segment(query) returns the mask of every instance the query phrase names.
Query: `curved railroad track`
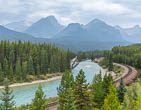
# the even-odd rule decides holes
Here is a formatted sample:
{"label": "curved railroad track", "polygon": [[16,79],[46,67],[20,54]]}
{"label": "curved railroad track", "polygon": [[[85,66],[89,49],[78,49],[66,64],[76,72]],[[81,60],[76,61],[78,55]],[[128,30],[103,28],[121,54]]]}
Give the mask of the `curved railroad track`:
{"label": "curved railroad track", "polygon": [[122,64],[117,64],[119,65],[125,69],[126,69],[126,72],[124,73],[123,74],[121,77],[117,78],[114,82],[117,88],[118,86],[119,88],[120,82],[120,80],[122,77],[124,84],[128,86],[136,80],[138,76],[137,70],[135,68],[128,65]]}
{"label": "curved railroad track", "polygon": [[48,105],[49,110],[57,110],[57,107],[58,101],[54,101],[56,102],[53,102],[49,104]]}

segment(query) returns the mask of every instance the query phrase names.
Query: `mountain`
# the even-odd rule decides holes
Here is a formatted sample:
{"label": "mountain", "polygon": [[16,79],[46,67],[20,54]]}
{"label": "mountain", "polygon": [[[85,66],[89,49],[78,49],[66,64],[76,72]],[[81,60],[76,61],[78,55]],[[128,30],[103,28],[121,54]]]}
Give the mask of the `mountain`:
{"label": "mountain", "polygon": [[4,40],[15,41],[21,40],[22,41],[29,41],[35,43],[45,43],[43,42],[47,43],[51,43],[51,40],[50,40],[46,38],[38,38],[34,37],[31,35],[25,33],[19,32],[14,31],[6,28],[5,27],[0,25],[0,40]]}
{"label": "mountain", "polygon": [[111,41],[116,42],[121,42],[125,41],[122,37],[121,33],[120,32],[120,31],[109,25],[108,25],[104,22],[98,19],[95,19],[89,23],[86,25],[85,24],[85,29],[88,31],[89,35],[90,36],[91,36],[90,40],[100,41],[104,42],[102,41],[107,42],[113,42]]}
{"label": "mountain", "polygon": [[84,39],[85,39],[86,35],[87,35],[87,31],[85,30],[81,24],[77,23],[72,23],[70,24],[63,30],[58,33],[54,36],[54,39],[60,40],[64,40],[62,41],[67,40],[75,40],[76,42],[76,40],[80,41]]}
{"label": "mountain", "polygon": [[12,30],[16,31],[21,32],[28,28],[28,27],[25,22],[26,21],[17,21],[19,22],[15,22],[4,25],[4,27],[5,27]]}
{"label": "mountain", "polygon": [[[140,43],[141,41],[141,27],[138,25],[135,26],[130,28],[122,28],[118,26],[116,26],[116,27],[121,33],[124,38],[125,39],[130,42],[136,43]],[[119,28],[117,28],[117,27],[118,27]]]}
{"label": "mountain", "polygon": [[119,45],[124,45],[131,44],[125,40],[124,39],[123,35],[121,32],[122,29],[119,30],[119,28],[113,27],[98,19],[95,19],[88,23],[89,24],[84,25],[77,23],[72,23],[67,26],[68,27],[63,27],[63,26],[59,24],[54,16],[48,16],[50,17],[40,19],[40,20],[30,26],[29,28],[22,32],[19,32],[8,29],[2,26],[0,26],[0,40],[8,40],[12,41],[19,40],[25,41],[23,40],[28,40],[32,42],[41,43],[45,42],[46,43],[50,43],[55,45],[64,49],[78,50],[95,50],[100,49],[98,50],[110,49],[114,46]]}
{"label": "mountain", "polygon": [[0,40],[27,40],[34,39],[34,37],[30,35],[24,33],[18,32],[8,29],[3,26],[0,26]]}
{"label": "mountain", "polygon": [[105,49],[110,49],[114,46],[119,45],[125,45],[129,44],[122,36],[119,30],[113,27],[108,25],[104,22],[98,19],[96,19],[85,25],[82,25],[78,23],[72,23],[68,25],[68,26],[58,33],[53,37],[54,41],[59,42],[61,44],[72,46],[76,48],[78,49],[76,50],[88,50]]}
{"label": "mountain", "polygon": [[24,32],[32,35],[36,37],[43,38],[50,38],[56,34],[57,33],[65,27],[61,25],[60,25],[54,16],[48,16],[48,17],[40,19],[40,20],[33,24],[28,28],[24,31]]}
{"label": "mountain", "polygon": [[104,42],[110,42],[112,41],[121,42],[125,40],[123,39],[121,33],[120,35],[120,31],[111,26],[108,25],[102,21],[97,19],[96,19],[92,21],[86,25],[82,25],[78,23],[74,23],[70,24],[63,30],[56,34],[54,38],[58,39],[59,40],[73,40],[77,41],[75,40],[84,41],[95,41],[99,42],[97,41]]}

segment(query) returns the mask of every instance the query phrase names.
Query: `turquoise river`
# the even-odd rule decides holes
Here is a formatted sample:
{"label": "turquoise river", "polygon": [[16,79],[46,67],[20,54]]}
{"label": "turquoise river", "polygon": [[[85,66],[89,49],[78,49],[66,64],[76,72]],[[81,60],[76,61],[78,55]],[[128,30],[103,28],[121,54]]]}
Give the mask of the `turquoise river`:
{"label": "turquoise river", "polygon": [[[34,97],[36,89],[37,91],[38,84],[34,84],[36,85],[31,85],[19,87],[13,88],[14,101],[16,102],[16,106],[22,105],[23,104],[27,104],[31,103],[31,102]],[[95,74],[99,73],[100,69],[101,70],[103,74],[104,72],[104,71],[99,65],[95,63],[90,61],[91,60],[85,60],[87,61],[83,61],[79,63],[80,64],[76,66],[72,71],[75,77],[77,75],[80,69],[84,69],[83,70],[85,73],[86,78],[88,83],[91,83]],[[41,84],[43,88],[43,90],[45,93],[47,97],[47,98],[52,97],[58,96],[57,95],[57,89],[56,89],[59,85],[60,84],[60,80],[56,80],[54,81],[46,82]]]}

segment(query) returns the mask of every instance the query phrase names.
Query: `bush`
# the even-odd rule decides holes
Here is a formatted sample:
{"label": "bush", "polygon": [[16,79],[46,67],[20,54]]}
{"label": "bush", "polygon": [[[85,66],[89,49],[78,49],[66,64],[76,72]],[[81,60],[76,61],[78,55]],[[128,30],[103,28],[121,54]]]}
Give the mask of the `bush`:
{"label": "bush", "polygon": [[53,76],[53,74],[46,74],[46,78],[52,78]]}
{"label": "bush", "polygon": [[36,79],[35,76],[31,75],[29,75],[28,78],[30,81],[34,81]]}
{"label": "bush", "polygon": [[40,75],[39,78],[39,79],[44,80],[48,78],[44,75]]}

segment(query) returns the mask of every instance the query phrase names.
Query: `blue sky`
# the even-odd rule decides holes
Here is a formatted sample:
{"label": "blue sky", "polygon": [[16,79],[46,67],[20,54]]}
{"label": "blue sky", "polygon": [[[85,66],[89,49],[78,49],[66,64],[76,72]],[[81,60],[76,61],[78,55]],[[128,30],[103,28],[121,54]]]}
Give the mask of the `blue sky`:
{"label": "blue sky", "polygon": [[78,22],[84,24],[85,24],[92,20],[96,18],[100,19],[111,25],[117,25],[117,24],[123,27],[129,27],[137,24],[141,26],[141,0],[0,0],[0,24],[6,24],[12,22],[23,20],[27,21],[27,25],[28,25],[38,20],[43,17],[50,16],[48,15],[53,15],[58,19],[60,23],[66,25],[73,22]]}

